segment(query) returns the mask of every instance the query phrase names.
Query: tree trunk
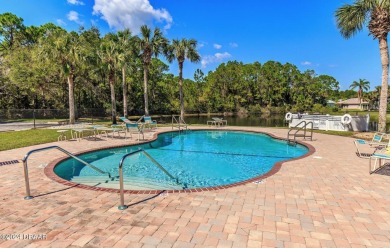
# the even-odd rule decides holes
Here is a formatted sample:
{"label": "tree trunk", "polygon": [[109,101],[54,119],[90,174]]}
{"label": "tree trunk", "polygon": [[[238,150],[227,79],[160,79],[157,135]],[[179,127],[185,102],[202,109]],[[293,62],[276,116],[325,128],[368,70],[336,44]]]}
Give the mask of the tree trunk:
{"label": "tree trunk", "polygon": [[68,81],[69,95],[69,122],[70,124],[74,124],[75,122],[75,107],[74,90],[74,86],[73,75],[71,72],[68,77]]}
{"label": "tree trunk", "polygon": [[125,66],[123,66],[122,69],[122,85],[123,103],[123,116],[127,118],[128,116],[128,108],[127,91],[126,74],[125,70]]}
{"label": "tree trunk", "polygon": [[144,95],[145,113],[143,113],[147,116],[149,116],[148,103],[148,66],[146,65],[144,65]]}
{"label": "tree trunk", "polygon": [[116,119],[116,107],[115,90],[115,75],[114,71],[110,71],[109,76],[109,81],[111,94],[112,112],[112,124],[117,124]]}
{"label": "tree trunk", "polygon": [[180,116],[183,121],[184,121],[184,104],[183,87],[183,79],[182,74],[183,66],[183,62],[179,62],[179,85],[180,103]]}
{"label": "tree trunk", "polygon": [[382,69],[382,86],[381,90],[379,108],[379,112],[378,131],[381,132],[385,133],[386,131],[386,122],[387,106],[388,84],[389,62],[389,55],[388,48],[387,37],[386,37],[379,40]]}

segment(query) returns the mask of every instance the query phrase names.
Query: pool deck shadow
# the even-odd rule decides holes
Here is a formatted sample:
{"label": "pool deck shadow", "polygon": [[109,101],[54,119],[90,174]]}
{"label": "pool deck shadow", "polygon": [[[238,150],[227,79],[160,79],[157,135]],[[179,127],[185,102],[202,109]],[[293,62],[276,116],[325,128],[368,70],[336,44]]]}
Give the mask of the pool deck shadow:
{"label": "pool deck shadow", "polygon": [[[368,159],[357,158],[353,138],[313,133],[314,141],[302,141],[315,147],[315,152],[305,158],[282,163],[277,172],[260,183],[249,183],[225,189],[211,191],[151,194],[125,194],[125,203],[129,208],[122,211],[118,210],[119,194],[109,192],[88,190],[77,187],[67,187],[47,177],[44,172],[44,166],[65,155],[57,150],[44,151],[32,155],[29,159],[29,170],[31,194],[36,197],[30,200],[24,200],[25,188],[22,163],[0,166],[0,188],[2,204],[0,206],[0,247],[23,247],[27,246],[60,247],[261,247],[390,247],[390,181],[388,176],[368,173]],[[53,145],[57,145],[73,153],[78,153],[103,147],[124,145],[135,143],[135,140],[107,139],[97,142],[83,139],[79,142],[71,142],[63,141],[0,152],[0,161],[21,160],[29,150]],[[242,130],[268,133],[284,139],[288,130],[281,128],[237,127],[217,128],[217,130]],[[35,235],[44,234],[46,239],[38,240],[28,234]],[[157,132],[147,132],[146,138],[151,139]],[[158,132],[172,130],[167,127],[158,127]],[[208,127],[197,126],[190,129],[204,129]],[[17,234],[25,234],[24,238]]]}
{"label": "pool deck shadow", "polygon": [[130,204],[126,205],[127,208],[132,207],[142,203],[145,203],[160,196],[164,196],[165,192],[163,189],[162,191],[157,194],[154,195],[138,201]]}
{"label": "pool deck shadow", "polygon": [[68,187],[54,191],[49,192],[45,193],[41,193],[37,195],[33,196],[33,198],[35,198],[49,195],[61,192],[67,190],[71,189],[72,188],[77,187],[77,183],[76,185]]}

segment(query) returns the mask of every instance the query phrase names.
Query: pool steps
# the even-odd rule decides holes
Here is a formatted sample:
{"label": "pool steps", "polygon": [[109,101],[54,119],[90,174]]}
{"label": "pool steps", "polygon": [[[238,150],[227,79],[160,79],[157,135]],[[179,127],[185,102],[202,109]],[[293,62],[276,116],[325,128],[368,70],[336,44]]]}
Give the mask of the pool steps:
{"label": "pool steps", "polygon": [[[173,182],[165,181],[167,182],[160,182],[146,178],[130,177],[124,177],[124,189],[129,190],[179,190],[183,188],[179,185],[178,185]],[[104,188],[108,188],[119,189],[119,178],[109,179],[103,176],[74,176],[70,181],[74,183],[77,183],[85,185],[99,187]]]}

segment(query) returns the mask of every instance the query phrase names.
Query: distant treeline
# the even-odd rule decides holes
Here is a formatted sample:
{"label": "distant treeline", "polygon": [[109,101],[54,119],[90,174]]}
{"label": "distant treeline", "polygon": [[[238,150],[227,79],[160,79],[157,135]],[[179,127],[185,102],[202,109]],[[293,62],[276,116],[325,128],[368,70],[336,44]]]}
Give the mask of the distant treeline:
{"label": "distant treeline", "polygon": [[[81,27],[77,32],[69,32],[51,23],[40,26],[24,26],[23,19],[8,13],[1,15],[0,22],[0,105],[2,109],[59,109],[68,108],[69,96],[69,73],[74,83],[75,109],[92,108],[105,108],[109,114],[111,108],[110,81],[114,80],[116,101],[118,114],[123,110],[123,84],[127,88],[128,114],[143,114],[144,99],[143,91],[144,73],[141,54],[133,54],[121,60],[120,54],[114,59],[110,57],[107,44],[119,46],[123,32],[111,33],[102,36],[98,28],[85,29]],[[247,64],[236,61],[230,61],[219,65],[217,69],[206,74],[199,69],[195,73],[193,79],[185,79],[183,84],[186,113],[229,112],[239,112],[243,111],[258,112],[265,109],[282,111],[306,111],[326,105],[326,100],[355,97],[357,92],[351,90],[339,91],[339,82],[330,75],[318,75],[312,70],[301,72],[295,65],[288,63],[284,64],[274,61],[269,61],[263,64],[258,62]],[[170,66],[157,58],[153,58],[148,70],[148,82],[149,110],[151,114],[171,114],[180,112],[178,77],[168,72]],[[122,83],[124,71],[126,84]],[[70,59],[75,63],[64,63]],[[119,42],[107,43],[107,40]],[[53,32],[61,35],[53,36]]]}

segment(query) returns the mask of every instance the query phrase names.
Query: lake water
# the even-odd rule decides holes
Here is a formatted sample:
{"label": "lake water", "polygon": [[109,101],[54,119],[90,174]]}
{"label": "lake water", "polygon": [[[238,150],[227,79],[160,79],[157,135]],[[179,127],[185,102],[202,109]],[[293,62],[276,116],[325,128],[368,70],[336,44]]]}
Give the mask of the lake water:
{"label": "lake water", "polygon": [[[263,115],[257,114],[259,115],[241,116],[186,116],[184,121],[188,124],[207,124],[207,121],[212,120],[211,117],[217,117],[222,118],[227,121],[228,125],[233,126],[252,126],[275,127],[287,127],[288,125],[284,119],[284,115]],[[155,119],[159,122],[164,121],[167,123],[172,123],[172,117],[163,117]]]}
{"label": "lake water", "polygon": [[[258,115],[238,116],[186,116],[184,121],[188,124],[207,124],[207,121],[212,120],[211,117],[217,117],[222,118],[227,121],[228,125],[233,126],[250,126],[273,127],[288,127],[288,123],[285,120],[285,115],[278,114],[264,115],[256,114]],[[160,118],[154,118],[159,122],[166,122],[167,124],[172,122],[172,117],[162,117]],[[369,131],[377,131],[377,122],[369,122]],[[387,125],[387,130],[390,130],[390,122]]]}

